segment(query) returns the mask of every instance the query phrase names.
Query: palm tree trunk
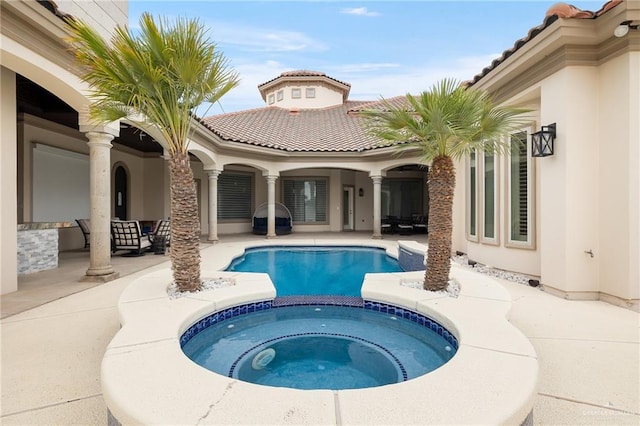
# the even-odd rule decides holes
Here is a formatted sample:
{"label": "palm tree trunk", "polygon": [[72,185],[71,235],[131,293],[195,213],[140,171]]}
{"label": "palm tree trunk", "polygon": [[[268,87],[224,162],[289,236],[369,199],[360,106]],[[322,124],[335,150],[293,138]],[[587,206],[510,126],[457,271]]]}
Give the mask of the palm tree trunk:
{"label": "palm tree trunk", "polygon": [[426,265],[424,290],[437,291],[446,289],[448,285],[452,242],[452,210],[455,185],[455,170],[452,158],[447,156],[438,156],[433,161],[428,176],[429,205],[427,267]]}
{"label": "palm tree trunk", "polygon": [[200,228],[196,188],[192,170],[190,164],[188,153],[177,152],[170,157],[171,223],[171,247],[170,254],[172,262],[174,280],[179,291],[193,291],[201,289],[202,285],[200,278],[200,254],[199,250]]}

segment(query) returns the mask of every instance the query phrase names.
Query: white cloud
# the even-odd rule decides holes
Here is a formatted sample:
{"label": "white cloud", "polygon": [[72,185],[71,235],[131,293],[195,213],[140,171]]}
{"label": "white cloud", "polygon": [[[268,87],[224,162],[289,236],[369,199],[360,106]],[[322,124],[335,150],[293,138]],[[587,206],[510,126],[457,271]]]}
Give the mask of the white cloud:
{"label": "white cloud", "polygon": [[236,24],[231,25],[226,23],[214,22],[207,25],[210,29],[210,35],[218,44],[233,46],[247,51],[264,52],[320,51],[329,49],[326,45],[320,41],[314,39],[300,32],[282,30],[252,26],[244,26]]}
{"label": "white cloud", "polygon": [[345,8],[341,10],[341,13],[354,15],[371,17],[380,16],[380,13],[376,12],[370,11],[365,7],[358,7],[356,8]]}
{"label": "white cloud", "polygon": [[333,66],[326,72],[347,73],[370,72],[385,69],[396,69],[402,66],[400,64],[392,63],[362,63],[360,64],[346,64]]}
{"label": "white cloud", "polygon": [[381,97],[387,98],[404,95],[408,93],[417,94],[429,89],[433,84],[444,78],[453,78],[462,81],[470,80],[484,68],[489,65],[496,55],[487,55],[476,57],[462,57],[449,62],[439,62],[437,67],[430,64],[411,66],[397,66],[377,69],[373,72],[346,72],[334,78],[351,83],[351,90],[349,98],[353,100],[377,100]]}

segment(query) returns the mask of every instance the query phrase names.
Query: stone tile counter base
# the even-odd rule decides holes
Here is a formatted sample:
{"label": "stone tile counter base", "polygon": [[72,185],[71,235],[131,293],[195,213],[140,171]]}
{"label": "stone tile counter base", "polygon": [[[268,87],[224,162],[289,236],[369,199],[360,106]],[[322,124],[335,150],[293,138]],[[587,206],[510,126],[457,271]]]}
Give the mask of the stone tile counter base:
{"label": "stone tile counter base", "polygon": [[54,269],[58,267],[58,229],[29,229],[27,230],[18,230],[17,237],[18,275],[23,275],[50,269]]}

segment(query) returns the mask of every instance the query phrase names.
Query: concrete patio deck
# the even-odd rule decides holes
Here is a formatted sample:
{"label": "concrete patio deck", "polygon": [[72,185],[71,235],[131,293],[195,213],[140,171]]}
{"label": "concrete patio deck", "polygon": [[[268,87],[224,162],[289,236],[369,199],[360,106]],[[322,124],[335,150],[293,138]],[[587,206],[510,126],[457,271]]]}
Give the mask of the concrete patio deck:
{"label": "concrete patio deck", "polygon": [[[62,254],[60,268],[49,274],[29,277],[16,293],[0,298],[3,319],[0,323],[1,340],[2,398],[0,423],[10,425],[79,424],[107,424],[106,409],[100,384],[100,367],[105,348],[120,327],[116,305],[121,292],[133,280],[152,271],[168,268],[168,257],[149,255],[139,258],[114,258],[113,263],[121,279],[83,289],[77,281],[88,265],[88,256]],[[536,350],[540,364],[540,379],[538,396],[534,408],[534,424],[616,424],[640,425],[640,314],[598,301],[568,301],[545,293],[539,289],[500,280],[512,296],[514,304],[509,318],[530,340]],[[217,250],[224,250],[225,242],[265,238],[249,235],[221,237],[220,243],[213,246],[203,244],[203,255],[214,256]],[[319,235],[303,234],[278,237],[284,243],[295,238],[344,238],[346,243],[355,234],[342,233]],[[417,235],[418,242],[426,237]]]}

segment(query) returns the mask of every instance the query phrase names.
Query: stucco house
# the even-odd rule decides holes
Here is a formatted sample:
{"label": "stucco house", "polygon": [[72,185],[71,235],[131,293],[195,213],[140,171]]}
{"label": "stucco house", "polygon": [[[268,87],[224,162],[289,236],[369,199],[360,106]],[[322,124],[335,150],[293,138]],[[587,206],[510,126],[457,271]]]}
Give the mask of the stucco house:
{"label": "stucco house", "polygon": [[[526,148],[505,158],[478,154],[457,164],[457,191],[454,206],[454,249],[481,263],[538,277],[545,290],[570,299],[599,299],[637,309],[640,290],[640,54],[640,3],[610,0],[597,12],[582,11],[560,3],[549,10],[548,17],[486,68],[470,78],[467,85],[494,93],[502,103],[526,107],[534,111],[531,124],[512,136],[526,141]],[[0,212],[1,294],[17,290],[19,235],[15,225],[37,222],[59,223],[57,243],[60,251],[84,247],[81,231],[68,225],[78,218],[92,218],[91,254],[85,279],[108,280],[118,275],[110,264],[109,219],[115,217],[152,221],[169,216],[169,176],[160,136],[143,132],[126,122],[95,128],[87,121],[87,86],[79,79],[65,41],[63,15],[68,14],[87,20],[107,36],[116,24],[127,23],[127,1],[68,1],[57,2],[10,1],[1,3],[1,105],[0,196],[4,202]],[[213,242],[229,234],[251,232],[253,209],[262,204],[284,203],[292,211],[294,232],[370,232],[373,238],[384,238],[382,225],[388,217],[407,220],[428,215],[426,166],[411,151],[401,155],[364,131],[359,111],[379,105],[378,101],[349,101],[350,84],[318,71],[300,70],[282,73],[257,87],[265,107],[198,119],[189,147],[199,195],[202,233]],[[554,153],[545,157],[532,157],[531,134],[555,123]],[[276,237],[272,226],[266,238]]]}

